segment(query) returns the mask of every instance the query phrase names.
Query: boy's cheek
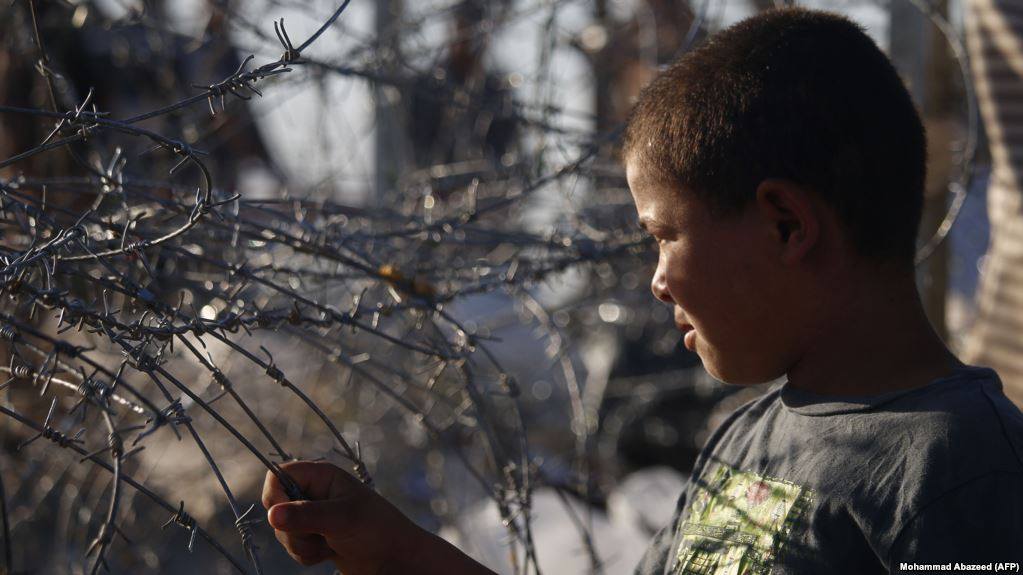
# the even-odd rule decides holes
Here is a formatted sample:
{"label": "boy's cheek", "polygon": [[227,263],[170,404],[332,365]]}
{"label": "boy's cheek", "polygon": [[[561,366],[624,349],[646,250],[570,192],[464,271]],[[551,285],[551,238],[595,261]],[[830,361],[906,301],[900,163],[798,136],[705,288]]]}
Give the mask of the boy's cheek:
{"label": "boy's cheek", "polygon": [[669,270],[665,280],[666,285],[676,307],[681,308],[683,312],[689,311],[694,299],[699,299],[699,289],[701,282],[700,277],[688,272],[679,264]]}

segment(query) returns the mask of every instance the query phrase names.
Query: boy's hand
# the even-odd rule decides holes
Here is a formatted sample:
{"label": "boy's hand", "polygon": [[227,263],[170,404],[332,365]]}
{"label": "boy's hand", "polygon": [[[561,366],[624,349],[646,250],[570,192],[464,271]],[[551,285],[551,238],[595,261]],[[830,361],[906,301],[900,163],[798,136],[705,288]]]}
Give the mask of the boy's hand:
{"label": "boy's hand", "polygon": [[427,534],[375,492],[344,471],[329,463],[299,461],[286,463],[281,466],[311,500],[290,502],[278,478],[268,471],[261,500],[268,511],[268,522],[274,528],[276,537],[294,559],[303,565],[313,565],[329,559],[346,575],[398,573],[404,570],[396,562],[409,559],[416,554],[418,542]]}
{"label": "boy's hand", "polygon": [[377,493],[361,483],[354,477],[329,463],[299,461],[286,463],[281,466],[311,500],[290,502],[278,478],[268,471],[261,500],[268,511],[268,522],[275,530],[275,536],[294,559],[303,565],[313,565],[329,559],[345,575],[381,575],[419,573],[493,574],[442,539],[421,529]]}

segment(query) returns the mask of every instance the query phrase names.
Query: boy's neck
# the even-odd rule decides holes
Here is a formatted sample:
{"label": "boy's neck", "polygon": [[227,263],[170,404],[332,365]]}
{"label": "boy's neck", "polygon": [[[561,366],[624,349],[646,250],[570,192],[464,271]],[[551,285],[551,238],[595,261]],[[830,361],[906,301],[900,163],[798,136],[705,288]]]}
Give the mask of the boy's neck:
{"label": "boy's neck", "polygon": [[790,387],[827,395],[873,395],[923,386],[936,379],[949,375],[958,367],[963,365],[947,347],[934,330],[926,316],[911,273],[879,282],[874,278],[848,285],[843,298],[833,299],[827,314],[822,315],[815,331],[807,341],[805,352],[787,373]]}

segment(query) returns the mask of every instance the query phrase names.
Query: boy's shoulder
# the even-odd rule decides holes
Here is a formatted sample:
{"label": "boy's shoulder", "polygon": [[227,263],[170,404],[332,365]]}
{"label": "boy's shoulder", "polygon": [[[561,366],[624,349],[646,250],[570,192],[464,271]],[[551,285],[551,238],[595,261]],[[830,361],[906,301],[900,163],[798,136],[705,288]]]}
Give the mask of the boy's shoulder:
{"label": "boy's shoulder", "polygon": [[[944,502],[957,501],[989,486],[1023,485],[1023,413],[1005,397],[998,375],[990,369],[968,366],[920,388],[867,397],[816,396],[779,385],[735,411],[712,437],[701,457],[704,467],[695,471],[699,476],[689,494],[700,509],[700,485],[707,487],[704,498],[716,492],[752,493],[748,485],[765,484],[807,502],[806,522],[815,523],[810,529],[824,534],[858,525],[865,544],[880,557],[886,557],[899,537],[924,511],[941,512]],[[837,526],[843,516],[850,519],[850,525]]]}
{"label": "boy's shoulder", "polygon": [[714,434],[707,446],[708,451],[728,450],[738,444],[755,451],[776,446],[816,453],[832,453],[857,461],[869,457],[875,466],[885,464],[907,467],[907,471],[948,471],[950,475],[977,473],[998,469],[1023,473],[1023,413],[1005,396],[997,372],[985,367],[963,366],[950,375],[921,387],[872,396],[823,396],[792,388],[783,383],[772,386],[764,395],[743,405],[730,415]]}
{"label": "boy's shoulder", "polygon": [[695,475],[711,469],[715,463],[793,482],[832,496],[835,503],[861,507],[863,502],[875,502],[880,508],[894,506],[910,509],[970,481],[996,472],[1023,475],[1023,413],[1005,397],[997,373],[987,368],[964,366],[953,374],[922,387],[874,396],[847,397],[819,396],[780,384],[734,411],[711,436],[699,458]]}
{"label": "boy's shoulder", "polygon": [[[885,571],[907,557],[930,557],[938,552],[923,543],[933,538],[928,526],[971,525],[991,519],[996,525],[976,527],[986,541],[969,541],[977,549],[999,548],[1004,539],[1016,541],[1023,528],[1011,518],[1023,517],[1023,414],[1005,398],[996,373],[984,368],[964,367],[949,377],[907,391],[867,397],[811,396],[777,384],[732,412],[714,432],[700,456],[673,523],[658,538],[637,573],[662,573],[681,564],[695,564],[709,548],[715,556],[733,557],[751,550],[782,573],[856,573]],[[836,569],[838,558],[857,560]],[[962,545],[948,547],[966,558]]]}
{"label": "boy's shoulder", "polygon": [[[784,433],[805,430],[817,431],[822,427],[831,427],[838,421],[851,432],[883,426],[885,433],[878,434],[878,439],[895,436],[897,431],[910,433],[915,429],[927,431],[926,435],[935,435],[938,430],[944,430],[952,448],[966,435],[985,434],[997,439],[1018,454],[1023,466],[1023,413],[1004,394],[1001,381],[996,372],[990,368],[964,365],[951,374],[920,387],[871,396],[824,396],[789,387],[786,383],[773,384],[763,395],[742,405],[727,418],[716,433],[721,435],[744,434],[752,428],[784,427],[778,431]],[[912,443],[923,438],[918,432],[901,439]]]}
{"label": "boy's shoulder", "polygon": [[[966,367],[959,376],[935,382],[915,394],[893,401],[888,411],[901,414],[899,429],[935,429],[931,434],[943,448],[963,462],[971,459],[976,455],[999,455],[1000,461],[1012,471],[1023,472],[1023,412],[1005,396],[1001,380],[995,372],[988,368]],[[937,431],[944,431],[939,437]]]}
{"label": "boy's shoulder", "polygon": [[965,365],[953,373],[921,387],[864,397],[825,398],[785,387],[778,387],[770,405],[787,416],[774,420],[775,424],[785,424],[797,420],[804,423],[803,428],[813,431],[838,425],[849,430],[849,435],[867,435],[874,438],[875,449],[898,459],[920,459],[931,468],[940,461],[959,468],[973,461],[980,467],[987,465],[1001,466],[1013,471],[1023,472],[1023,413],[1005,396],[998,374],[990,368]]}
{"label": "boy's shoulder", "polygon": [[998,374],[989,368],[964,366],[949,376],[917,388],[868,397],[823,397],[780,386],[745,407],[716,449],[718,459],[738,462],[740,467],[758,467],[761,462],[778,462],[770,465],[771,471],[810,485],[834,498],[834,502],[848,507],[850,513],[886,514],[895,510],[908,515],[933,500],[981,478],[1006,473],[1023,477],[1023,413],[1005,397]]}

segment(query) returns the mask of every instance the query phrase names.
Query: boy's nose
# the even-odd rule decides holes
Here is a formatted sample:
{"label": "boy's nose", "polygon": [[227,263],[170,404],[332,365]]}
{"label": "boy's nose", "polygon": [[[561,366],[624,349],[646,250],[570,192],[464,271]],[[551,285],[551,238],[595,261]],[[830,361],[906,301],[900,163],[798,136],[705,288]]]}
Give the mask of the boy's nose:
{"label": "boy's nose", "polygon": [[674,304],[667,287],[666,275],[662,270],[662,266],[658,265],[651,282],[651,289],[655,298],[665,303]]}

